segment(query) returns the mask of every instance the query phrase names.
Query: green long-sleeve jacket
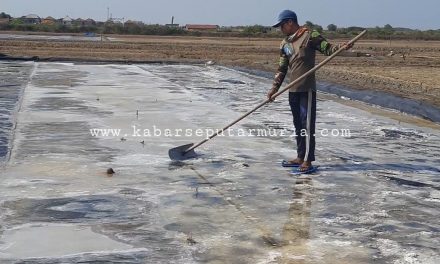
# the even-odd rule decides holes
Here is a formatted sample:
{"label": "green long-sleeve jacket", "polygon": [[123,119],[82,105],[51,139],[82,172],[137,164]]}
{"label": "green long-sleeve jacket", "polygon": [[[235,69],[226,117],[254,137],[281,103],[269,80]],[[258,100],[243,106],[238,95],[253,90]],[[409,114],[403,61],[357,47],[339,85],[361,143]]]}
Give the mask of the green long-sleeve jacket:
{"label": "green long-sleeve jacket", "polygon": [[[304,27],[298,29],[296,33],[285,38],[280,45],[280,58],[278,70],[275,76],[272,88],[279,89],[284,80],[286,75],[289,73],[290,81],[293,81],[311,69],[315,66],[315,60],[316,50],[327,56],[332,54],[339,49],[339,45],[332,45],[315,30],[312,31]],[[295,85],[290,90],[290,92],[306,92],[310,90],[316,91],[316,83],[315,74],[313,73]]]}

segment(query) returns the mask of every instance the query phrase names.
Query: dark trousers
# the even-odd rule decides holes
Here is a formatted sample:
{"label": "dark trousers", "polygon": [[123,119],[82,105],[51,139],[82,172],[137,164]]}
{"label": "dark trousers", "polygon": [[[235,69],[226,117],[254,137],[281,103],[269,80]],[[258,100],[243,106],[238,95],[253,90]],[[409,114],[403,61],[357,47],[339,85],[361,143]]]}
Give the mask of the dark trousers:
{"label": "dark trousers", "polygon": [[[309,161],[315,161],[315,133],[316,111],[316,92],[312,91],[313,92],[289,92],[289,102],[290,106],[293,116],[293,121],[295,129],[296,138],[297,146],[297,157]],[[308,110],[310,110],[310,122],[309,127],[307,123]],[[309,101],[311,104],[311,108],[309,108]],[[311,95],[311,100],[309,100],[309,95]],[[308,153],[307,158],[306,155],[307,151]],[[306,150],[308,145],[308,151]]]}

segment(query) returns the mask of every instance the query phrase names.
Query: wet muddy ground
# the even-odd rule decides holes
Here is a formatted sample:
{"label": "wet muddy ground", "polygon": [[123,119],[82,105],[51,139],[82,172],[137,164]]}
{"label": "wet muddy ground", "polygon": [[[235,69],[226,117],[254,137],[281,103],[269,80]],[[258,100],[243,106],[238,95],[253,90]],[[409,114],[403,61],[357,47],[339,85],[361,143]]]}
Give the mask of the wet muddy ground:
{"label": "wet muddy ground", "polygon": [[[11,136],[12,129],[2,131],[12,149],[10,161],[5,160],[0,176],[0,261],[5,263],[283,263],[436,263],[439,257],[440,150],[440,134],[435,125],[427,127],[411,122],[412,118],[396,113],[345,104],[338,98],[320,95],[318,105],[317,163],[320,167],[319,173],[297,177],[279,165],[279,160],[294,157],[291,120],[286,95],[237,125],[230,136],[220,136],[198,148],[199,158],[183,162],[170,162],[167,153],[168,149],[187,143],[200,141],[207,135],[198,136],[195,131],[199,128],[221,128],[264,99],[270,80],[225,68],[190,65],[98,65],[59,63],[1,63],[2,73],[11,72],[3,85],[17,84],[5,93],[16,99],[1,104],[12,109],[21,105],[19,113],[7,112],[7,118],[18,121],[15,133]],[[118,135],[90,134],[97,129],[120,129]],[[249,135],[250,129],[259,129],[278,134],[271,136]],[[180,128],[193,131],[192,135],[177,135]],[[20,105],[20,90],[19,86],[25,90]],[[106,174],[108,168],[113,168],[114,174]],[[351,134],[341,136],[348,128]]]}

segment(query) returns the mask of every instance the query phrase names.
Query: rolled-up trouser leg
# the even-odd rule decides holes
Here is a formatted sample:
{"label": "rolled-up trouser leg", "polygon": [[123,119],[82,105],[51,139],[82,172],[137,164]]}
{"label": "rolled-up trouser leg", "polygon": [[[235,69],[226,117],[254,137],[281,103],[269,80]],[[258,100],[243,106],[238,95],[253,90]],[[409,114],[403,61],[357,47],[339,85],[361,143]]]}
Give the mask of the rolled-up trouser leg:
{"label": "rolled-up trouser leg", "polygon": [[[293,117],[293,121],[295,128],[296,139],[297,145],[297,154],[299,158],[309,161],[315,161],[315,133],[316,111],[316,92],[309,91],[311,92],[289,92],[289,102],[291,109]],[[310,118],[308,119],[308,115]]]}

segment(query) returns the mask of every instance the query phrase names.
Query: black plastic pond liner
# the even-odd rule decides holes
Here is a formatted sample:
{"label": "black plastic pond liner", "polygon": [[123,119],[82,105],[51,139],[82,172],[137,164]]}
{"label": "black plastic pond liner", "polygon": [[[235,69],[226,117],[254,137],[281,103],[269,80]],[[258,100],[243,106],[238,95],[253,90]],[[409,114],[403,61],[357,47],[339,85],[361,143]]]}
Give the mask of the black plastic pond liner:
{"label": "black plastic pond liner", "polygon": [[[384,92],[368,90],[358,90],[346,86],[328,83],[329,82],[318,82],[317,89],[319,91],[339,96],[343,96],[350,99],[365,102],[369,104],[380,106],[386,108],[397,110],[404,113],[421,117],[434,122],[440,123],[440,109],[429,104],[406,98],[401,97]],[[254,70],[241,67],[232,67],[233,69],[258,76],[273,79],[274,73],[258,70]]]}

